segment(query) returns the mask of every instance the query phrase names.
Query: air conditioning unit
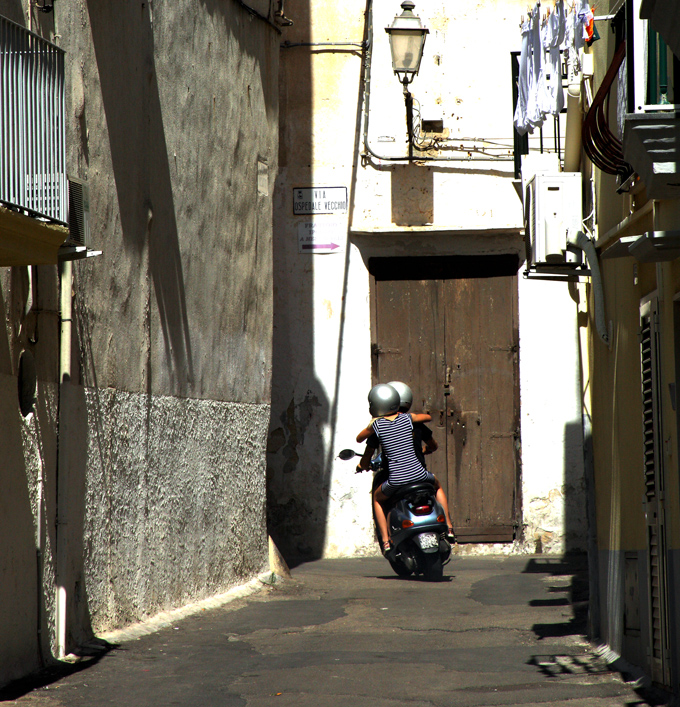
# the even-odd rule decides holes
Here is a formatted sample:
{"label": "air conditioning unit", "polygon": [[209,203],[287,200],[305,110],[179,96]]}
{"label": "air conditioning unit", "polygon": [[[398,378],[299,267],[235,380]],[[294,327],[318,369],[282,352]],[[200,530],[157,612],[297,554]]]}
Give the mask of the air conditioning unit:
{"label": "air conditioning unit", "polygon": [[580,172],[562,172],[558,173],[538,173],[527,183],[524,202],[525,214],[525,237],[527,245],[527,259],[534,265],[551,265],[568,264],[574,260],[574,256],[566,251],[566,235],[568,230],[575,233],[582,229],[582,178]]}
{"label": "air conditioning unit", "polygon": [[86,181],[69,176],[68,180],[69,204],[68,214],[69,236],[65,244],[69,246],[73,246],[90,247],[89,201],[89,189]]}

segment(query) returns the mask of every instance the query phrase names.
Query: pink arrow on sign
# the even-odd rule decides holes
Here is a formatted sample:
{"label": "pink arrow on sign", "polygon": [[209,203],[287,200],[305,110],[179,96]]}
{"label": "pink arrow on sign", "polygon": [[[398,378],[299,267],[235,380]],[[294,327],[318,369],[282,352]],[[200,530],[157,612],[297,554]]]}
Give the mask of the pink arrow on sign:
{"label": "pink arrow on sign", "polygon": [[301,249],[320,249],[333,250],[340,247],[339,245],[334,243],[328,244],[303,244]]}

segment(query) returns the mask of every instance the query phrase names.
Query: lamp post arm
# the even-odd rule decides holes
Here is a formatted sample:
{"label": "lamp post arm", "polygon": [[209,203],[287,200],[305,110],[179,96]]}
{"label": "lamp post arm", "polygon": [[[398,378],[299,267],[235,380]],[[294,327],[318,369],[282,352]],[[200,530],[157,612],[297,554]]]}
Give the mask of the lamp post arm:
{"label": "lamp post arm", "polygon": [[405,102],[408,142],[409,160],[413,158],[413,97],[408,88],[408,81],[405,75],[403,82],[403,89]]}

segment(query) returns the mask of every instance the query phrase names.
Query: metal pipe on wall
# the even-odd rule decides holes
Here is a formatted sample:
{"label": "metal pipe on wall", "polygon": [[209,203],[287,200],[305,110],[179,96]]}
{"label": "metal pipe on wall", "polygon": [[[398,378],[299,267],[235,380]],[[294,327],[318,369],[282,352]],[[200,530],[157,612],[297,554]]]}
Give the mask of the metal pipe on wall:
{"label": "metal pipe on wall", "polygon": [[596,329],[599,336],[603,343],[610,346],[610,337],[607,329],[605,313],[605,306],[603,284],[599,266],[599,262],[594,243],[587,235],[580,231],[575,234],[567,231],[567,242],[568,248],[573,249],[577,248],[583,251],[586,257],[591,272],[591,276],[593,291]]}
{"label": "metal pipe on wall", "polygon": [[567,113],[565,137],[565,145],[564,168],[564,172],[576,172],[580,170],[581,155],[582,147],[582,126],[581,91],[582,75],[580,73],[573,78],[578,80],[568,83],[567,94]]}
{"label": "metal pipe on wall", "polygon": [[72,261],[65,261],[59,265],[60,285],[60,310],[61,316],[60,343],[59,385],[58,440],[57,473],[56,560],[56,593],[55,602],[56,624],[56,642],[57,658],[63,658],[66,654],[66,612],[68,596],[65,581],[67,573],[68,553],[67,533],[68,513],[67,505],[68,491],[68,441],[63,433],[65,425],[64,385],[70,385],[71,373],[72,311]]}

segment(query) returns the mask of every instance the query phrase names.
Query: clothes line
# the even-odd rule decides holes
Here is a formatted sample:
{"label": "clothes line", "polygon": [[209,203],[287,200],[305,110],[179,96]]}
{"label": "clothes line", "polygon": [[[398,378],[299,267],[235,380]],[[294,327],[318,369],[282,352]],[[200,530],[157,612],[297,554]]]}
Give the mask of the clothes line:
{"label": "clothes line", "polygon": [[587,0],[578,0],[568,9],[563,0],[556,0],[553,10],[548,12],[541,21],[539,1],[528,12],[528,20],[521,22],[521,49],[519,61],[518,99],[514,117],[514,125],[520,135],[533,132],[534,128],[541,127],[548,115],[557,116],[564,108],[564,94],[562,82],[562,57],[564,56],[570,74],[580,71],[579,52],[584,46],[599,38],[594,27],[594,14]]}

